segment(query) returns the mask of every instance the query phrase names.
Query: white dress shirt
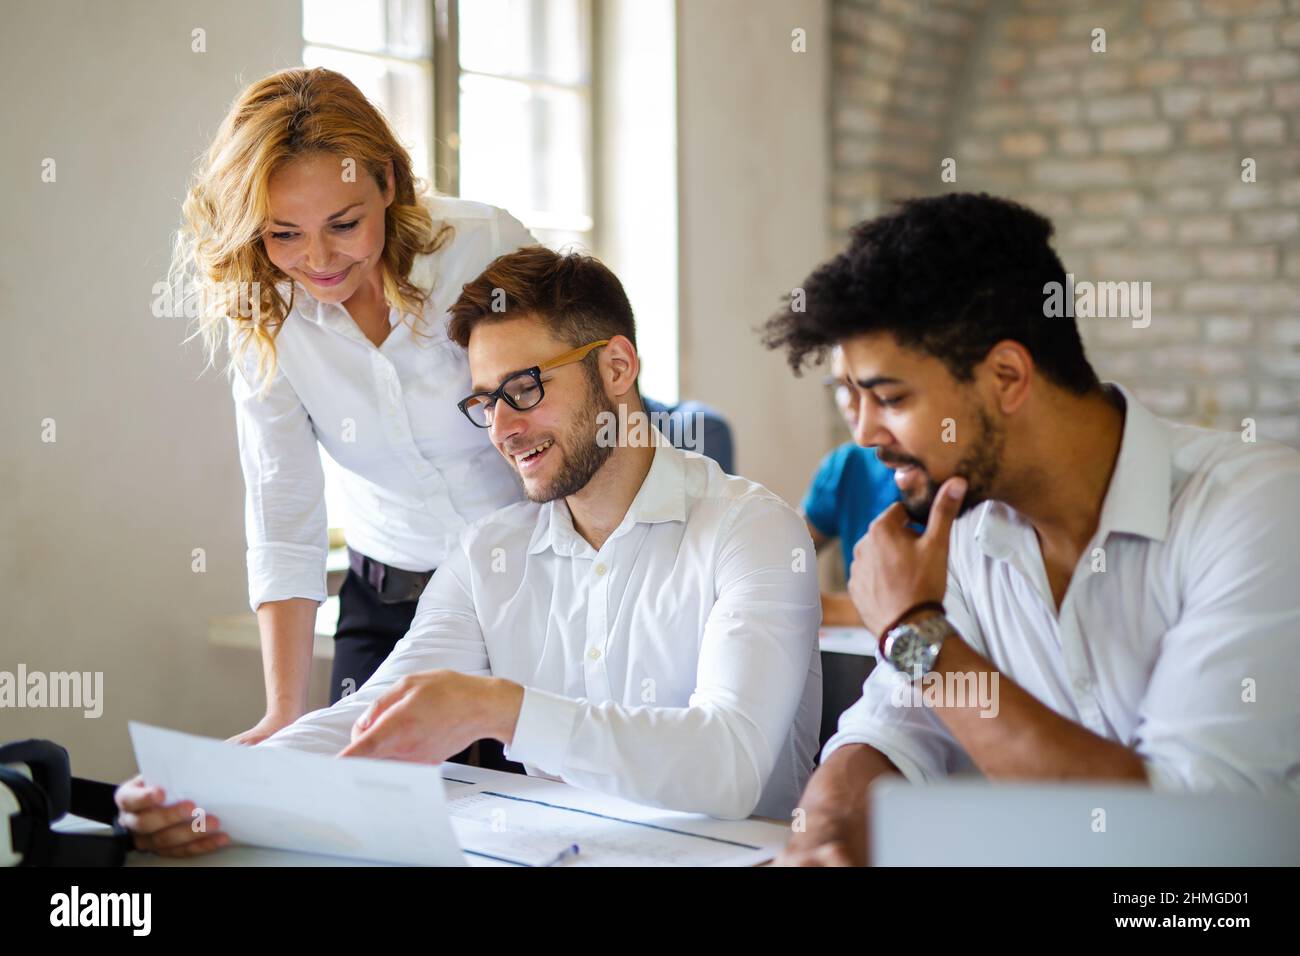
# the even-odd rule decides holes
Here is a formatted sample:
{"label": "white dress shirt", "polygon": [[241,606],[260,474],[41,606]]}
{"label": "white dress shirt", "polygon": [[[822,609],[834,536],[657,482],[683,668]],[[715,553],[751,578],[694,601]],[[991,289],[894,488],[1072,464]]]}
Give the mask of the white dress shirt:
{"label": "white dress shirt", "polygon": [[620,525],[598,551],[576,532],[565,501],[514,504],[471,526],[423,593],[411,630],[369,681],[353,695],[301,718],[263,743],[333,754],[349,743],[352,724],[398,677],[414,672],[441,668],[511,679],[526,688],[509,756],[534,772],[653,806],[735,819],[757,812],[787,820],[812,770],[820,721],[819,593],[811,540],[799,515],[770,491],[746,479],[725,475],[713,460],[673,448],[656,431],[658,446],[648,475]]}
{"label": "white dress shirt", "polygon": [[245,512],[250,605],[296,597],[323,601],[326,595],[327,520],[319,442],[334,460],[345,514],[330,516],[343,528],[350,546],[374,559],[405,570],[426,571],[439,566],[469,523],[523,496],[512,469],[491,444],[486,430],[471,425],[455,404],[472,390],[465,351],[446,336],[447,308],[496,256],[535,241],[523,226],[502,209],[453,198],[435,197],[427,200],[436,225],[446,221],[456,232],[438,252],[416,258],[410,279],[432,293],[425,305],[419,335],[411,331],[411,319],[390,308],[390,334],[375,348],[342,305],[319,302],[298,283],[293,307],[275,339],[279,368],[265,398],[250,384],[251,352],[232,382],[241,462],[246,488]]}
{"label": "white dress shirt", "polygon": [[[984,502],[953,523],[945,613],[965,641],[1037,700],[1098,735],[1132,748],[1144,759],[1150,784],[1163,790],[1300,791],[1300,453],[1279,444],[1244,442],[1241,434],[1179,425],[1156,418],[1122,387],[1126,410],[1122,443],[1095,535],[1076,568],[1057,614],[1032,524],[1002,502]],[[893,668],[882,664],[866,679],[861,700],[845,712],[822,757],[848,743],[866,743],[883,752],[911,782],[931,781],[974,765],[931,708],[898,705]]]}

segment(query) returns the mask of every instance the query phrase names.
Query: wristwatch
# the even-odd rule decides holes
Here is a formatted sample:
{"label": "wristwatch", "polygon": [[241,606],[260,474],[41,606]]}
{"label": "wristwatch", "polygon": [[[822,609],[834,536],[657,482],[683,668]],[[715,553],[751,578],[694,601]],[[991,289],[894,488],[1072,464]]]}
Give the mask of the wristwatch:
{"label": "wristwatch", "polygon": [[916,680],[931,671],[946,638],[956,632],[944,615],[935,613],[914,622],[900,624],[889,631],[881,645],[884,659],[898,671]]}

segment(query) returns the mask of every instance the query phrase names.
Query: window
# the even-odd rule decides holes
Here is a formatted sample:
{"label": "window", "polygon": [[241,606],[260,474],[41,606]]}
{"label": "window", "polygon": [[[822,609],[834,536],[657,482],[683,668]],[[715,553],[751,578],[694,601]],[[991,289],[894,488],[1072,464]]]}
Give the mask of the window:
{"label": "window", "polygon": [[387,115],[412,156],[417,172],[444,193],[482,201],[508,209],[548,245],[593,247],[592,0],[303,0],[304,65],[329,67],[348,76]]}
{"label": "window", "polygon": [[591,77],[592,49],[590,0],[460,0],[438,48],[449,60],[454,49],[458,96],[457,146],[452,187],[458,195],[483,200],[509,209],[545,243],[558,247],[576,243],[592,248],[592,122]]}
{"label": "window", "polygon": [[434,140],[433,71],[429,0],[303,0],[304,66],[329,68],[349,77],[372,102],[382,109],[411,154],[417,176],[433,181],[432,149]]}

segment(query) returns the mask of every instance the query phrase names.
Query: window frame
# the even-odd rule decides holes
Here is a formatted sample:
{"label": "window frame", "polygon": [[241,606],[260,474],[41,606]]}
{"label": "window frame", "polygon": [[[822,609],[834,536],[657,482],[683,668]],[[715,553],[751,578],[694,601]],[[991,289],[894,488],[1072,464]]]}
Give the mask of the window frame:
{"label": "window frame", "polygon": [[[433,35],[431,39],[434,90],[431,99],[434,112],[432,123],[434,142],[431,149],[434,189],[446,195],[460,197],[460,82],[463,75],[507,79],[532,89],[553,88],[568,90],[579,94],[588,133],[586,173],[590,223],[584,228],[557,227],[581,234],[589,252],[599,248],[600,199],[597,158],[600,154],[599,103],[600,96],[598,42],[600,31],[600,0],[586,0],[588,21],[587,50],[588,75],[586,82],[567,83],[534,77],[521,77],[462,69],[459,56],[458,0],[430,0],[432,7],[430,22]],[[528,228],[549,228],[545,223],[523,221]],[[550,212],[542,210],[510,210],[516,213]]]}

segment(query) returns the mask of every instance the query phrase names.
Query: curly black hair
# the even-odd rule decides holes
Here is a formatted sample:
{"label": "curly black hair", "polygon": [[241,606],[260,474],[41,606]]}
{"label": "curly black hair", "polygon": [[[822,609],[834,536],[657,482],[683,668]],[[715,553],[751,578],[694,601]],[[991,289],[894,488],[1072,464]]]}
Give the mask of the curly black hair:
{"label": "curly black hair", "polygon": [[1099,387],[1098,377],[1086,358],[1074,317],[1045,315],[1046,283],[1066,281],[1063,265],[1049,243],[1054,228],[1048,219],[1017,203],[985,194],[952,193],[901,201],[892,212],[854,226],[848,248],[815,270],[798,289],[784,297],[785,307],[763,326],[763,342],[769,349],[786,348],[791,368],[799,375],[806,360],[820,361],[831,346],[860,335],[887,331],[902,345],[940,359],[958,381],[971,381],[974,368],[998,341],[1009,339],[1022,343],[1046,378],[1072,392],[1082,395]]}

